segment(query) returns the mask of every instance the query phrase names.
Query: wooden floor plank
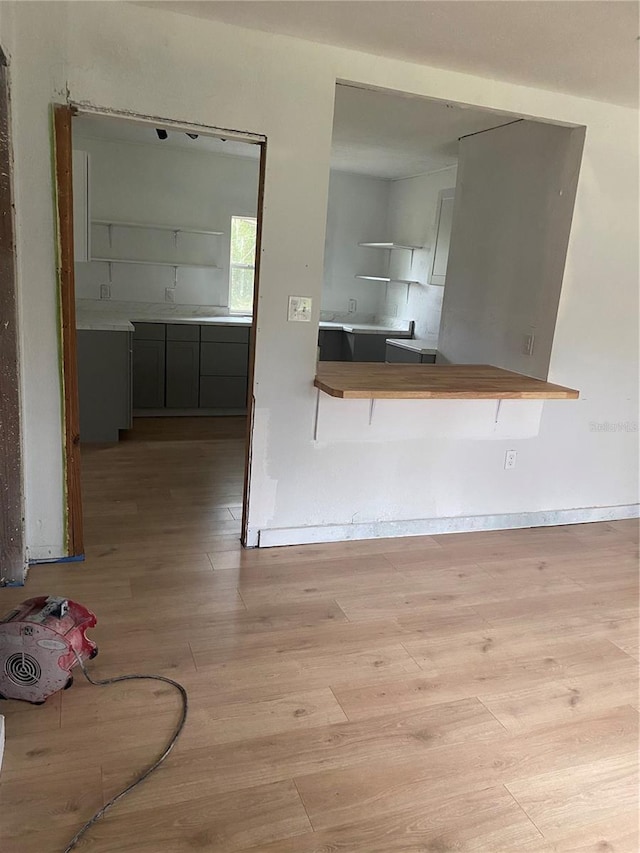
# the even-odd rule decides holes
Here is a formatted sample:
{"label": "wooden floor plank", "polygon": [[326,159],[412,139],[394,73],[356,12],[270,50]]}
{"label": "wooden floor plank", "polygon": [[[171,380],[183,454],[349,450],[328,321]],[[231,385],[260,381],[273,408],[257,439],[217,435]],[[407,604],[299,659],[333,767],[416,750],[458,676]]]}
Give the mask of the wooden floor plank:
{"label": "wooden floor plank", "polygon": [[[637,786],[638,521],[241,550],[239,539],[244,457],[244,419],[142,419],[120,444],[83,448],[83,488],[87,534],[85,563],[32,567],[25,588],[0,590],[2,612],[31,596],[56,592],[95,609],[99,623],[91,633],[101,653],[89,666],[96,677],[147,671],[176,677],[189,691],[190,711],[184,734],[164,765],[89,832],[85,847],[97,853],[329,853],[520,853],[637,853]],[[9,853],[58,853],[92,811],[155,760],[180,717],[179,697],[169,685],[151,681],[94,687],[77,675],[73,687],[39,707],[3,701],[7,739],[0,783],[0,849]]]}
{"label": "wooden floor plank", "polygon": [[373,816],[369,819],[276,842],[260,849],[254,848],[242,853],[319,853],[323,851],[347,851],[353,853],[450,853],[461,851],[468,853],[552,853],[552,849],[504,788],[494,787],[474,792],[417,802],[412,806],[381,818]]}
{"label": "wooden floor plank", "polygon": [[602,716],[528,732],[524,735],[501,738],[494,743],[476,742],[435,748],[430,751],[428,761],[418,758],[399,761],[375,761],[366,766],[319,773],[296,778],[296,784],[315,830],[322,829],[364,819],[372,814],[385,814],[409,807],[417,801],[428,801],[430,797],[445,796],[482,789],[488,785],[504,784],[549,772],[563,772],[569,768],[592,763],[606,757],[625,755],[637,747],[637,716],[629,707],[610,711]]}

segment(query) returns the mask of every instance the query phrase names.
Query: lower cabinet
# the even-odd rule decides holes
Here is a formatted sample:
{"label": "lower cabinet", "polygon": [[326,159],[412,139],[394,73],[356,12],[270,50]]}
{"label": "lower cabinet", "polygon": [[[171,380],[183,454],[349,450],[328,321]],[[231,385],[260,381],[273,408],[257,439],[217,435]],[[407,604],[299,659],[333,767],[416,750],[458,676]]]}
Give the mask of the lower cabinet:
{"label": "lower cabinet", "polygon": [[385,362],[385,356],[386,338],[384,334],[365,334],[345,333],[344,337],[346,345],[346,360],[356,362]]}
{"label": "lower cabinet", "polygon": [[386,349],[386,359],[387,363],[435,363],[435,354],[431,353],[420,353],[419,351],[407,349],[393,345],[387,344]]}
{"label": "lower cabinet", "polygon": [[130,429],[132,422],[131,375],[131,333],[126,331],[77,330],[77,353],[80,418],[80,437],[82,442],[118,442],[120,429]]}
{"label": "lower cabinet", "polygon": [[210,409],[245,409],[247,402],[247,377],[204,376],[200,377],[200,407]]}
{"label": "lower cabinet", "polygon": [[199,407],[200,345],[200,330],[197,324],[171,324],[166,326],[166,373],[165,404],[167,408],[182,409],[193,409]]}
{"label": "lower cabinet", "polygon": [[[133,339],[133,405],[135,409],[156,409],[165,407],[165,362],[166,352],[165,329],[164,324],[136,324]],[[153,325],[154,329],[140,329],[139,326],[149,327]],[[155,338],[141,336],[155,334]]]}
{"label": "lower cabinet", "polygon": [[136,323],[133,344],[133,381],[135,409],[173,410],[211,409],[245,411],[247,400],[248,355],[250,327],[237,327],[174,323],[170,324]]}
{"label": "lower cabinet", "polygon": [[201,334],[200,369],[200,408],[245,410],[247,404],[248,380],[249,328],[207,325],[200,327]]}
{"label": "lower cabinet", "polygon": [[341,361],[345,360],[344,347],[345,349],[344,334],[343,330],[327,329],[321,329],[318,336],[319,356],[319,361]]}

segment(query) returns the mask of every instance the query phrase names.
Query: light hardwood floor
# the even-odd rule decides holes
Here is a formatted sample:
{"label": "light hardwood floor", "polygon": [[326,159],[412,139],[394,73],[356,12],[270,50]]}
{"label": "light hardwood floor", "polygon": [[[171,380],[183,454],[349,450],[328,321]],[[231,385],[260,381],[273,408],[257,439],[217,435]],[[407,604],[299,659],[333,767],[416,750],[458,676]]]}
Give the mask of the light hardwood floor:
{"label": "light hardwood floor", "polygon": [[[243,422],[141,423],[120,445],[83,450],[87,553],[85,564],[33,567],[24,589],[0,590],[0,615],[24,598],[47,593],[67,595],[94,609],[99,621],[93,633],[101,652],[90,668],[98,678],[129,672],[165,673],[182,681],[190,695],[190,714],[185,732],[167,763],[92,829],[80,849],[98,853],[442,853],[465,851],[480,853],[638,853],[637,522],[627,521],[581,526],[359,542],[243,552],[238,544],[243,456]],[[0,781],[0,849],[5,853],[57,853],[93,811],[158,754],[177,718],[178,700],[169,686],[136,682],[106,687],[90,686],[78,675],[72,688],[39,707],[3,701],[8,741]]]}

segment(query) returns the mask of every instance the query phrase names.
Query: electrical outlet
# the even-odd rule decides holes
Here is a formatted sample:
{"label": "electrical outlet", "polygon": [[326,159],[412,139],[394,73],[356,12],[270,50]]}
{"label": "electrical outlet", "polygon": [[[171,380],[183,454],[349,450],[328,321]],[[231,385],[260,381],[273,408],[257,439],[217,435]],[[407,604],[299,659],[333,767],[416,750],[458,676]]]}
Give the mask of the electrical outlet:
{"label": "electrical outlet", "polygon": [[505,458],[504,465],[505,470],[509,470],[516,467],[517,457],[517,450],[507,450],[505,454]]}
{"label": "electrical outlet", "polygon": [[175,289],[168,287],[165,290],[165,302],[171,303],[175,303]]}
{"label": "electrical outlet", "polygon": [[348,313],[352,314],[356,312],[357,310],[357,300],[352,298],[353,299],[349,299],[348,306]]}
{"label": "electrical outlet", "polygon": [[100,287],[100,299],[104,299],[107,300],[111,298],[111,286],[108,284],[101,284]]}
{"label": "electrical outlet", "polygon": [[524,336],[523,345],[522,351],[525,356],[533,356],[534,347],[535,335],[529,334]]}

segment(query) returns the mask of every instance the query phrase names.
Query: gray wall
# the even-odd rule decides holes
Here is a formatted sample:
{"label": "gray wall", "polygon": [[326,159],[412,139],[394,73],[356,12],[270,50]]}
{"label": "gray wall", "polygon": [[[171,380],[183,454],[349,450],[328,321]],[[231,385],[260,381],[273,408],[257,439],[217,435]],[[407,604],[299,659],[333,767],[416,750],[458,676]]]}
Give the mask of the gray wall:
{"label": "gray wall", "polygon": [[[584,128],[567,128],[529,121],[523,121],[461,139],[455,206],[439,341],[440,360],[457,363],[486,363],[542,378],[547,377],[584,139]],[[526,337],[534,334],[533,354],[525,354]]]}

